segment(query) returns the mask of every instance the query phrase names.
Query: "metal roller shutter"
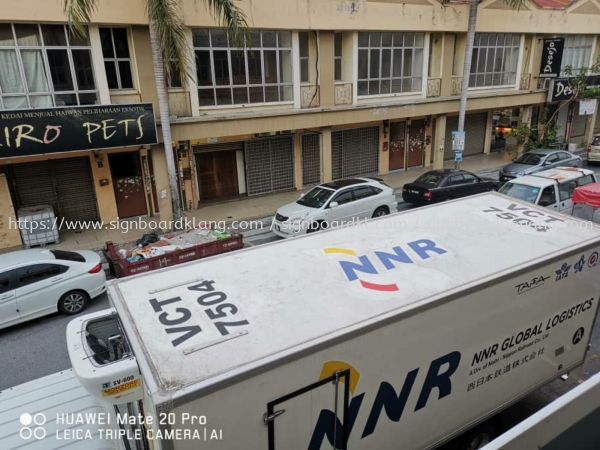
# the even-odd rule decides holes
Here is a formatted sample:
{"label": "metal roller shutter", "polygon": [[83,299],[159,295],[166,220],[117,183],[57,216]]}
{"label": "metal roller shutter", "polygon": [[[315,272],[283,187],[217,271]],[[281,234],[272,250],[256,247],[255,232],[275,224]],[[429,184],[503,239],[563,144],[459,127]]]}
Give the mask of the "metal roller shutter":
{"label": "metal roller shutter", "polygon": [[[469,156],[479,154],[484,152],[485,139],[487,119],[487,112],[466,115],[465,120],[465,132],[466,132],[464,156]],[[458,116],[451,116],[447,118],[444,147],[444,159],[454,159],[454,153],[452,149],[452,131],[457,131],[458,127]]]}
{"label": "metal roller shutter", "polygon": [[12,165],[7,171],[15,205],[15,209],[40,205],[51,205],[57,217],[70,221],[95,221],[100,220],[98,210],[89,158],[81,157]]}
{"label": "metal roller shutter", "polygon": [[379,172],[379,150],[380,130],[379,126],[332,131],[332,176],[334,180],[347,177],[376,174]]}
{"label": "metal roller shutter", "polygon": [[303,186],[307,186],[320,183],[321,179],[321,171],[320,138],[320,134],[314,133],[305,133],[301,135],[302,151],[302,170]]}
{"label": "metal roller shutter", "polygon": [[248,196],[282,190],[294,188],[294,145],[293,136],[249,141],[245,142],[245,150],[247,185]]}
{"label": "metal roller shutter", "polygon": [[584,138],[587,119],[588,116],[584,115],[583,116],[579,115],[579,107],[577,103],[574,109],[574,113],[572,118],[570,134],[569,142],[573,142],[575,141],[579,142],[583,136]]}

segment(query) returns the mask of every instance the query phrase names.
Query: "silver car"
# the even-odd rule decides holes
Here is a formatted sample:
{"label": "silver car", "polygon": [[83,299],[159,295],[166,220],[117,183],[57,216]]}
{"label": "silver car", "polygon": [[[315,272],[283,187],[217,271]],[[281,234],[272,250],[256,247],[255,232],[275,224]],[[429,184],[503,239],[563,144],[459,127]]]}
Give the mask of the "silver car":
{"label": "silver car", "polygon": [[502,168],[499,174],[499,180],[505,182],[518,177],[528,175],[545,170],[557,167],[582,167],[582,158],[569,152],[562,150],[544,149],[540,149],[527,152],[512,161],[514,162]]}

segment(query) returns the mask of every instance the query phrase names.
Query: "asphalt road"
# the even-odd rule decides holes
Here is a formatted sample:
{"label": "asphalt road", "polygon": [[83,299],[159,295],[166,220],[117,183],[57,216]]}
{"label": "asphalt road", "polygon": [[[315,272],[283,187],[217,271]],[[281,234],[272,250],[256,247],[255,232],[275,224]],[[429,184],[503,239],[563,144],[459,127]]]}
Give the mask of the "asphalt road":
{"label": "asphalt road", "polygon": [[[0,373],[0,391],[31,380],[63,370],[71,367],[66,346],[65,328],[71,317],[57,314],[0,331],[0,359],[2,366]],[[503,413],[508,426],[514,425],[580,383],[600,371],[600,318],[595,324],[586,361],[581,371],[581,375],[576,378],[572,377],[565,381],[557,380],[532,394]],[[255,246],[281,239],[269,232],[250,237],[248,241]],[[94,312],[108,307],[108,298],[105,294],[93,301],[86,312]],[[399,210],[410,209],[408,205],[400,203]],[[600,174],[600,166],[590,167]],[[485,176],[494,176],[492,172]]]}

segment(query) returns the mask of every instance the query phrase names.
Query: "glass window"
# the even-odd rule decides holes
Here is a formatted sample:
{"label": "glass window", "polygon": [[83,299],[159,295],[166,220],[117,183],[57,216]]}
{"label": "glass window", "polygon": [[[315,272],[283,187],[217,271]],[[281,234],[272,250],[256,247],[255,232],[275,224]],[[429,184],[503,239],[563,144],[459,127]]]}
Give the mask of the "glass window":
{"label": "glass window", "polygon": [[518,199],[533,203],[537,200],[538,195],[540,191],[540,188],[535,187],[521,184],[508,182],[506,183],[500,188],[499,193]]}
{"label": "glass window", "polygon": [[83,37],[70,35],[66,25],[12,24],[0,24],[0,109],[37,108],[94,104],[98,103],[98,94],[92,65],[91,46],[87,34]]}
{"label": "glass window", "polygon": [[300,81],[306,83],[310,82],[309,67],[309,36],[308,32],[299,32],[299,44],[300,66]]}
{"label": "glass window", "polygon": [[15,271],[11,270],[0,274],[0,294],[7,292],[11,290],[10,279],[13,275]]}
{"label": "glass window", "polygon": [[302,198],[296,201],[297,204],[314,208],[318,208],[322,207],[329,198],[336,192],[330,189],[326,189],[319,187],[315,187],[304,195]]}
{"label": "glass window", "polygon": [[[343,37],[342,33],[335,33],[334,38],[334,71],[335,81],[342,81],[342,57]],[[390,42],[391,40],[391,33],[390,35]]]}
{"label": "glass window", "polygon": [[126,28],[100,28],[99,30],[104,60],[104,64],[106,72],[109,89],[113,90],[128,89],[133,89],[133,83],[130,54]]}
{"label": "glass window", "polygon": [[596,146],[600,146],[600,136],[596,136],[593,140],[591,145]]}
{"label": "glass window", "polygon": [[337,202],[339,206],[340,205],[353,201],[352,190],[347,190],[338,194],[333,198],[332,202]]}
{"label": "glass window", "polygon": [[559,185],[559,192],[560,200],[563,201],[567,200],[571,198],[572,198],[574,190],[576,186],[576,180],[572,180],[567,182],[561,183]]}
{"label": "glass window", "polygon": [[362,186],[360,187],[354,188],[354,196],[355,200],[357,200],[369,197],[375,194],[372,190],[370,186]]}
{"label": "glass window", "polygon": [[285,31],[251,31],[245,42],[244,48],[236,48],[228,41],[226,31],[220,30],[192,29],[198,79],[198,89],[199,103],[201,107],[223,105],[293,101],[293,94],[291,32]]}
{"label": "glass window", "polygon": [[545,159],[544,164],[551,164],[555,163],[559,161],[559,155],[556,153],[550,155]]}
{"label": "glass window", "polygon": [[556,203],[556,198],[554,186],[549,186],[544,189],[540,197],[539,205],[542,206],[549,206]]}
{"label": "glass window", "polygon": [[515,163],[531,165],[538,165],[541,163],[542,157],[541,155],[534,153],[530,153],[528,152],[519,157],[515,159]]}
{"label": "glass window", "polygon": [[79,253],[71,251],[57,250],[50,250],[56,259],[69,261],[85,263],[86,261],[84,257]]}
{"label": "glass window", "polygon": [[466,183],[476,183],[478,182],[478,178],[474,175],[469,173],[463,173],[464,181]]}
{"label": "glass window", "polygon": [[577,184],[577,186],[583,186],[592,183],[596,182],[595,181],[592,175],[588,175],[581,177],[576,180]]}
{"label": "glass window", "polygon": [[565,69],[569,64],[572,68],[572,76],[578,75],[582,67],[590,67],[592,49],[595,37],[594,35],[575,34],[571,35],[566,35],[561,66],[561,77],[566,76]]}
{"label": "glass window", "polygon": [[455,185],[464,184],[465,183],[464,178],[462,174],[457,174],[459,175],[453,175],[449,178],[448,185],[451,186]]}
{"label": "glass window", "polygon": [[417,178],[414,183],[423,184],[433,186],[437,186],[443,179],[443,175],[436,173],[427,173]]}
{"label": "glass window", "polygon": [[18,269],[18,287],[22,287],[47,279],[65,272],[69,268],[67,267],[55,264],[37,264],[23,267]]}
{"label": "glass window", "polygon": [[359,32],[358,67],[358,96],[379,95],[394,93],[421,92],[422,88],[423,51],[424,33],[391,33]]}
{"label": "glass window", "polygon": [[517,68],[520,45],[520,35],[514,34],[476,33],[473,50],[471,67],[472,69],[468,87],[477,87],[514,86],[517,81]]}

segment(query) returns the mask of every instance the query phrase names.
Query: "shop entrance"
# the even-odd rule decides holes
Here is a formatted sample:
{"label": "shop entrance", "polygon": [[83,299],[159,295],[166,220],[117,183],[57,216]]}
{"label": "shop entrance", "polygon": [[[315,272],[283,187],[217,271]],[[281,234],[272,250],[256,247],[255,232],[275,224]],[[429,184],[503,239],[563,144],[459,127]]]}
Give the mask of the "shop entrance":
{"label": "shop entrance", "polygon": [[108,154],[109,163],[113,181],[118,215],[120,219],[144,215],[147,214],[146,196],[138,152],[124,152],[122,153],[114,153]]}
{"label": "shop entrance", "polygon": [[237,164],[236,155],[236,151],[217,151],[215,152],[204,152],[195,154],[196,163],[199,180],[200,196],[202,201],[226,197],[230,197],[238,194]]}
{"label": "shop entrance", "polygon": [[389,171],[397,170],[405,169],[405,137],[406,131],[405,122],[394,122],[390,124],[389,160]]}

